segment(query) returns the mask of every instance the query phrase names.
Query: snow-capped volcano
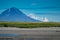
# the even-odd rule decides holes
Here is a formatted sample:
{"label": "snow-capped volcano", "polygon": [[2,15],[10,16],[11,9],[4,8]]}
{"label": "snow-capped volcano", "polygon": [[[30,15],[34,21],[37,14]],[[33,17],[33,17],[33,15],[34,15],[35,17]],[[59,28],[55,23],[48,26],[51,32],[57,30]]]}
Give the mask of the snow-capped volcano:
{"label": "snow-capped volcano", "polygon": [[4,21],[15,22],[41,22],[38,20],[34,20],[36,19],[30,18],[30,17],[26,15],[18,9],[14,7],[10,8],[6,10],[0,14],[0,21]]}

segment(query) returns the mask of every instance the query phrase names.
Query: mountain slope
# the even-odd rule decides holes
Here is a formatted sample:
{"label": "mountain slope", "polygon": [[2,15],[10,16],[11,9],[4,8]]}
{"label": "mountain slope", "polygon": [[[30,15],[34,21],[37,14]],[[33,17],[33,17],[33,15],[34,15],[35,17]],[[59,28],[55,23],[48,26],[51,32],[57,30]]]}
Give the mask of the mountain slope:
{"label": "mountain slope", "polygon": [[11,8],[6,10],[2,13],[0,15],[0,21],[4,21],[15,22],[40,22],[37,20],[33,19],[29,17],[23,13],[18,9],[14,7]]}

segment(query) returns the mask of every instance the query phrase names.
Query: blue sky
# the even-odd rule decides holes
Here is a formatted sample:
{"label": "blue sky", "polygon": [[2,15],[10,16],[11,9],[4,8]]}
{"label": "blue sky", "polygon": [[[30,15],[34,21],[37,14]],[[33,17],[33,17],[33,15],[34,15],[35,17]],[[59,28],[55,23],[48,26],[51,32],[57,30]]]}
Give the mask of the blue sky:
{"label": "blue sky", "polygon": [[0,13],[5,9],[12,8],[10,7],[15,7],[19,9],[20,9],[27,14],[31,14],[31,13],[35,15],[36,16],[41,17],[39,18],[44,17],[48,18],[49,21],[60,22],[60,17],[59,19],[60,15],[60,0],[0,0]]}

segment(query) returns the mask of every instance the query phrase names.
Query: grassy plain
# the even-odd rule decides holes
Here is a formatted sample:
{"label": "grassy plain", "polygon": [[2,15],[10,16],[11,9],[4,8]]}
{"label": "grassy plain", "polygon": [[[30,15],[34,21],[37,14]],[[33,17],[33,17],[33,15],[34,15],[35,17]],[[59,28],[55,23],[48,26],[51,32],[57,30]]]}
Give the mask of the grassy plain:
{"label": "grassy plain", "polygon": [[0,27],[11,27],[24,28],[34,28],[47,27],[60,27],[60,22],[0,22]]}

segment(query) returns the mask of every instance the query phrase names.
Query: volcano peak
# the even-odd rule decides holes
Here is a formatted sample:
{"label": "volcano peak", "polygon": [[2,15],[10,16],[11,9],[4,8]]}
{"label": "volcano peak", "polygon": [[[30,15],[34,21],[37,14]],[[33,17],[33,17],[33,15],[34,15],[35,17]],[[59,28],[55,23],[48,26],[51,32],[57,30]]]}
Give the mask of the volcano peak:
{"label": "volcano peak", "polygon": [[10,21],[15,22],[40,22],[37,20],[33,19],[26,15],[17,8],[13,7],[11,8],[10,8],[1,13],[0,17],[0,21],[7,21],[12,22]]}

